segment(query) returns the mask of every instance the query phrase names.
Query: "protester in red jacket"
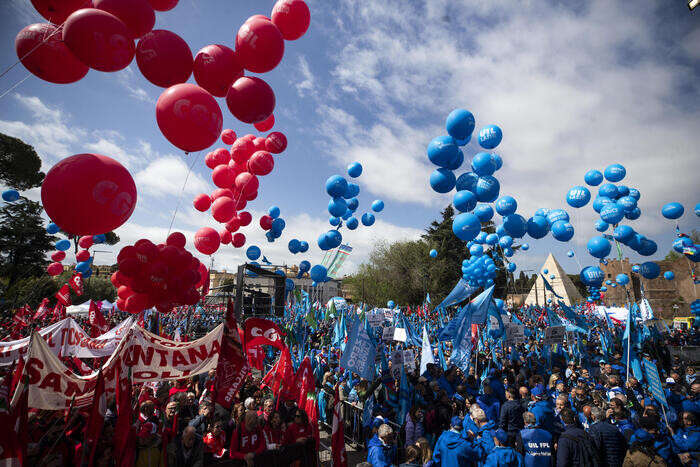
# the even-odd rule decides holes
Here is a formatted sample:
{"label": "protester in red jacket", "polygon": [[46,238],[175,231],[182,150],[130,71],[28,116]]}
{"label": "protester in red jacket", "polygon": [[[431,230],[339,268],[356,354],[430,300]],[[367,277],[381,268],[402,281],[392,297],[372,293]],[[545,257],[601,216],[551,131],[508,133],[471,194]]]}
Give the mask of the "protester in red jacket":
{"label": "protester in red jacket", "polygon": [[258,424],[258,418],[254,412],[248,412],[245,416],[243,425],[233,431],[230,447],[230,458],[245,460],[249,467],[253,467],[255,455],[262,453],[265,449],[265,442],[263,433]]}
{"label": "protester in red jacket", "polygon": [[263,432],[265,439],[266,446],[268,450],[276,449],[280,448],[283,444],[285,432],[283,427],[282,418],[279,412],[273,412],[269,415],[268,420],[263,429]]}
{"label": "protester in red jacket", "polygon": [[312,437],[312,429],[309,423],[306,412],[300,409],[297,409],[293,422],[287,427],[285,434],[285,445],[293,444],[299,442],[304,442]]}
{"label": "protester in red jacket", "polygon": [[222,420],[213,421],[209,430],[203,438],[206,452],[212,453],[215,458],[220,458],[224,456],[226,452],[225,446],[226,442],[226,434],[223,428],[224,424]]}

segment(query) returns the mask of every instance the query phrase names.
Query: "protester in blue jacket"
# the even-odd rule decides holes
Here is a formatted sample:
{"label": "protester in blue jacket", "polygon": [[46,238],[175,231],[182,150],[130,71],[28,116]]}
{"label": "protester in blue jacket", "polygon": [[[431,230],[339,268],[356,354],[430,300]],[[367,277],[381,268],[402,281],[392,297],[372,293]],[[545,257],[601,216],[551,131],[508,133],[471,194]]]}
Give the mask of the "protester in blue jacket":
{"label": "protester in blue jacket", "polygon": [[433,457],[436,466],[447,467],[458,467],[470,465],[477,461],[479,453],[475,451],[472,443],[461,436],[462,421],[460,417],[456,416],[451,419],[451,428],[441,434],[436,444]]}
{"label": "protester in blue jacket", "polygon": [[554,445],[551,433],[541,428],[537,425],[535,415],[531,412],[524,412],[523,417],[525,428],[520,431],[520,441],[516,443],[524,456],[524,465],[527,467],[551,467],[552,463],[552,456]]}
{"label": "protester in blue jacket", "polygon": [[477,403],[484,411],[489,420],[497,423],[499,420],[500,408],[501,404],[498,398],[493,394],[493,390],[490,385],[485,383],[482,390],[483,394],[479,395],[476,399]]}
{"label": "protester in blue jacket", "polygon": [[524,467],[523,459],[520,453],[516,452],[513,448],[506,446],[508,438],[508,434],[504,429],[499,429],[494,432],[494,443],[495,445],[492,451],[488,454],[484,463],[484,467]]}
{"label": "protester in blue jacket", "polygon": [[531,392],[534,403],[529,410],[531,412],[535,415],[536,419],[537,425],[551,433],[554,434],[556,430],[555,425],[555,418],[554,409],[549,399],[544,385],[538,384]]}
{"label": "protester in blue jacket", "polygon": [[479,408],[473,410],[472,415],[478,427],[475,440],[474,441],[474,445],[479,454],[479,465],[482,465],[488,453],[492,451],[494,447],[494,442],[493,440],[494,434],[498,427],[494,421],[487,420],[485,413]]}
{"label": "protester in blue jacket", "polygon": [[697,427],[696,418],[693,412],[683,412],[681,418],[683,426],[676,431],[673,437],[675,450],[684,464],[695,466],[698,465],[697,459],[700,454],[700,427]]}
{"label": "protester in blue jacket", "polygon": [[374,467],[387,467],[395,465],[396,447],[394,444],[394,436],[393,429],[387,424],[382,424],[375,435],[370,440],[368,444],[368,451],[367,462]]}

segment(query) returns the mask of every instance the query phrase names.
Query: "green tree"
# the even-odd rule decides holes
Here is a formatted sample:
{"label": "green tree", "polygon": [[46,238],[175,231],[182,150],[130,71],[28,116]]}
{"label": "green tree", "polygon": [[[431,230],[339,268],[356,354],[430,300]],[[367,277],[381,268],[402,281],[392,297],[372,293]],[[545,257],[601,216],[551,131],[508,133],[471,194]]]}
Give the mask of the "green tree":
{"label": "green tree", "polygon": [[41,165],[41,161],[33,147],[16,138],[0,133],[0,181],[11,187],[21,190],[28,189],[39,186],[42,182],[44,177],[44,173],[40,172]]}

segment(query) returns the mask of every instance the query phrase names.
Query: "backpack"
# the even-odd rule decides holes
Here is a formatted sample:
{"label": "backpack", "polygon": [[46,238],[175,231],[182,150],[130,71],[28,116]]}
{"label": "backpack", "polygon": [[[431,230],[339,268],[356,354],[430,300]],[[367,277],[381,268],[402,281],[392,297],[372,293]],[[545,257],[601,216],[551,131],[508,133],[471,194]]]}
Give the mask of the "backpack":
{"label": "backpack", "polygon": [[567,439],[579,446],[581,454],[581,465],[593,467],[602,467],[603,463],[600,458],[599,453],[595,448],[592,438],[585,432],[583,436],[575,437],[569,434],[564,433],[559,437]]}

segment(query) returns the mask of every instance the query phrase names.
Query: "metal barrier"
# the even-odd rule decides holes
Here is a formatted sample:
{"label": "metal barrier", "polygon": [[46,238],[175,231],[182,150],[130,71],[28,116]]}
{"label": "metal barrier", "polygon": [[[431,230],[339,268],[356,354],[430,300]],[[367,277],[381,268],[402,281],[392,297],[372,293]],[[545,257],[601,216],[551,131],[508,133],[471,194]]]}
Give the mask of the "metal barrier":
{"label": "metal barrier", "polygon": [[685,361],[695,363],[693,364],[700,362],[700,347],[696,346],[668,346],[670,354],[674,357],[678,357]]}

